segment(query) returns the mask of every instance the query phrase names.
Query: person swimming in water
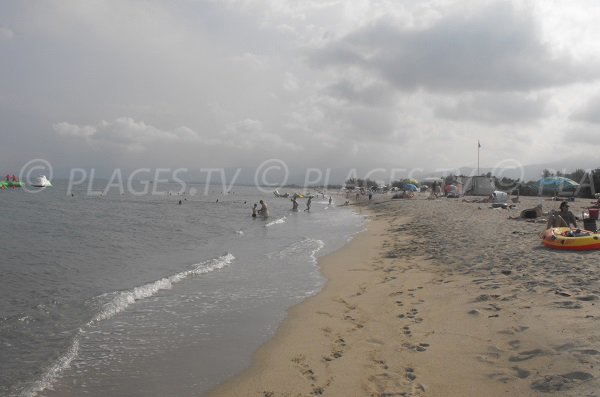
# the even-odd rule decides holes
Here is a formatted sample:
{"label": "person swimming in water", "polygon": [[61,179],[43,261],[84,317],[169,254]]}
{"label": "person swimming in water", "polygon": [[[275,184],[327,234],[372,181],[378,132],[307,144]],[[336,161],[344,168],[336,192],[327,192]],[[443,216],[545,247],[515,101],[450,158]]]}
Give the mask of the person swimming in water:
{"label": "person swimming in water", "polygon": [[255,218],[256,218],[257,214],[257,204],[255,203],[252,209],[252,217]]}

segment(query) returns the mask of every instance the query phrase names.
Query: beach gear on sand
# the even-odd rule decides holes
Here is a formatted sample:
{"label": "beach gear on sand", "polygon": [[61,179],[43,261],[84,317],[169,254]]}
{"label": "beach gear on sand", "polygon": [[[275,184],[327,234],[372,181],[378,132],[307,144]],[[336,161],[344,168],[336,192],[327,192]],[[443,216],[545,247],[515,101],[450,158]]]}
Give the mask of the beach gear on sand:
{"label": "beach gear on sand", "polygon": [[561,250],[595,250],[600,249],[600,233],[578,229],[572,229],[568,227],[561,227],[557,228],[548,228],[543,235],[542,244],[549,248]]}

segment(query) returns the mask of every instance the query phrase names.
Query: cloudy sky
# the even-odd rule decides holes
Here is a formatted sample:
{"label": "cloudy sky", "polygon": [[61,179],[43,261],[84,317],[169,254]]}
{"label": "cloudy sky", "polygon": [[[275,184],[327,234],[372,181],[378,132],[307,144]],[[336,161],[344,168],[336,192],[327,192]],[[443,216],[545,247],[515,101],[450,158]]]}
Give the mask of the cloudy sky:
{"label": "cloudy sky", "polygon": [[0,1],[0,171],[18,170],[28,159],[45,158],[56,168],[83,167],[255,167],[267,158],[281,158],[292,167],[418,167],[425,168],[477,166],[477,140],[481,142],[481,165],[491,167],[510,158],[525,164],[580,161],[583,167],[600,165],[600,2],[593,0],[486,1],[408,0],[284,0],[78,1]]}

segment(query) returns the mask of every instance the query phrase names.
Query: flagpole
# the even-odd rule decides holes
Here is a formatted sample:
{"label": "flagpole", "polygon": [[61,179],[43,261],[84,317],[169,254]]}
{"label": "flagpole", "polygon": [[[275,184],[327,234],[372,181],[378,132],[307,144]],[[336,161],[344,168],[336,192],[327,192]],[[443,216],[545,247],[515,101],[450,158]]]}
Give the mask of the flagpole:
{"label": "flagpole", "polygon": [[477,161],[477,176],[480,176],[480,172],[479,161],[480,156],[479,155],[481,145],[480,144],[479,140],[478,139],[478,144]]}

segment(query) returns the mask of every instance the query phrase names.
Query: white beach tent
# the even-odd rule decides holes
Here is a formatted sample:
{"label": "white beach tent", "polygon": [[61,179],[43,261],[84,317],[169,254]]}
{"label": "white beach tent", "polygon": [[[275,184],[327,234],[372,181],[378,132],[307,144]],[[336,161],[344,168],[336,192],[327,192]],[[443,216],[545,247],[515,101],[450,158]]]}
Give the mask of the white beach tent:
{"label": "white beach tent", "polygon": [[494,184],[493,179],[483,176],[472,176],[474,177],[463,178],[464,190],[465,194],[470,195],[484,196],[488,196],[492,194],[496,189]]}

